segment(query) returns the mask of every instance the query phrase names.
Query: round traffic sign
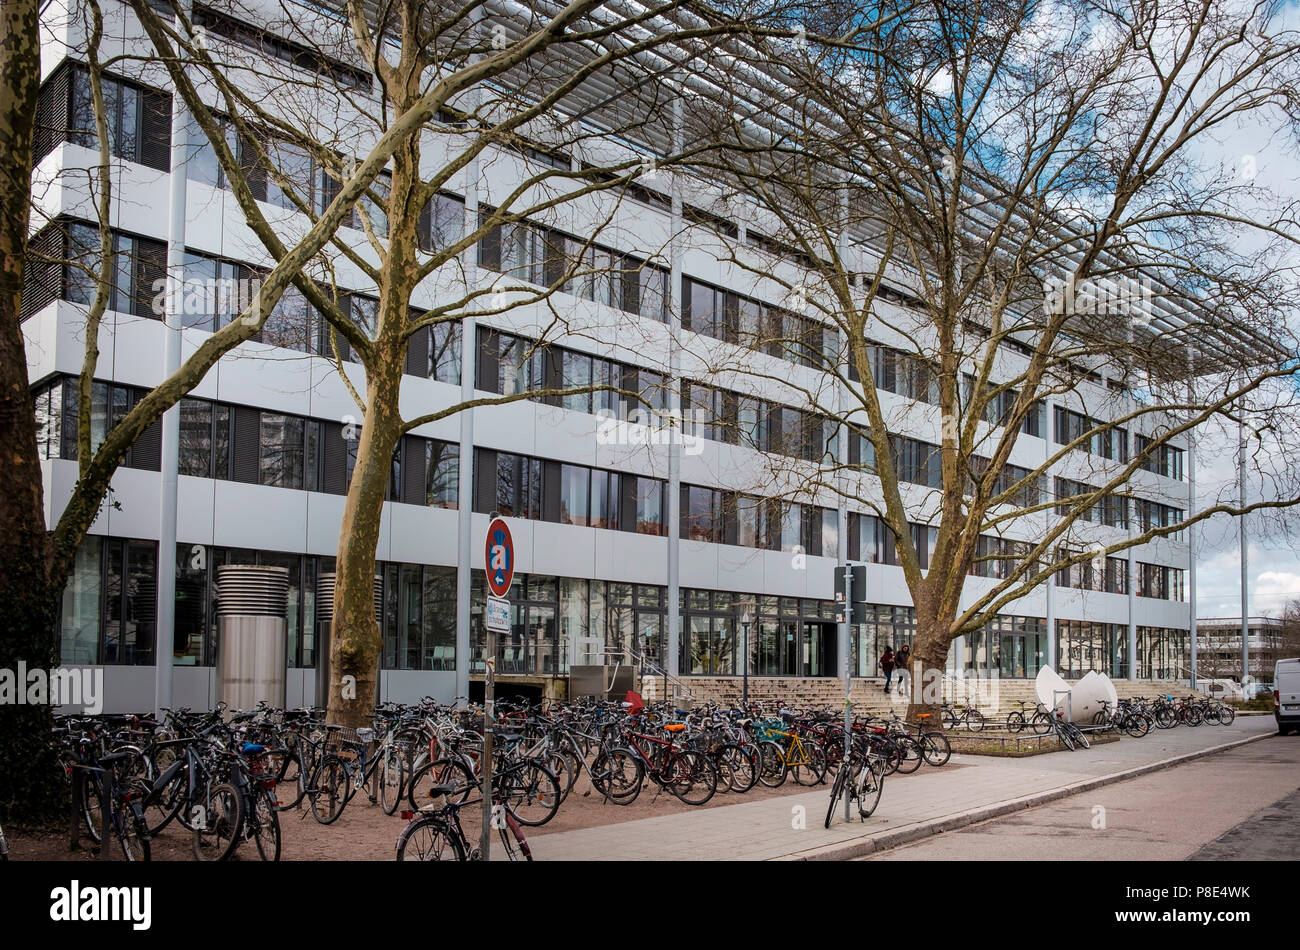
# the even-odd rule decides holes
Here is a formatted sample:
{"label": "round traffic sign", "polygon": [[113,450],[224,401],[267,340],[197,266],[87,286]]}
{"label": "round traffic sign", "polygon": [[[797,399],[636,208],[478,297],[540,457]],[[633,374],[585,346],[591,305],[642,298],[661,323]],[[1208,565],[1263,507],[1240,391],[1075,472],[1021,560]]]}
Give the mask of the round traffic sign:
{"label": "round traffic sign", "polygon": [[515,564],[513,540],[506,522],[499,517],[492,520],[488,528],[485,549],[485,565],[488,590],[494,596],[504,598],[508,593],[512,584]]}

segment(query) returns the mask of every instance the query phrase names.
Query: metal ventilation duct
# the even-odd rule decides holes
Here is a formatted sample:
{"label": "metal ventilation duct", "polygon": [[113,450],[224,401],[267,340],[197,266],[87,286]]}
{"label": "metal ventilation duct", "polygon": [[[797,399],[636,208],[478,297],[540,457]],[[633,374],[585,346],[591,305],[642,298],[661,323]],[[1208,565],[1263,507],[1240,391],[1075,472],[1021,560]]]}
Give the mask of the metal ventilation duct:
{"label": "metal ventilation duct", "polygon": [[[336,573],[321,573],[317,581],[316,610],[316,618],[318,622],[331,623],[333,614],[335,579]],[[383,606],[383,577],[377,575],[374,579],[374,595],[375,617],[377,622],[382,622]]]}
{"label": "metal ventilation duct", "polygon": [[267,616],[283,618],[287,617],[288,569],[281,567],[245,565],[227,565],[216,568],[217,581],[218,617],[238,615],[243,616]]}

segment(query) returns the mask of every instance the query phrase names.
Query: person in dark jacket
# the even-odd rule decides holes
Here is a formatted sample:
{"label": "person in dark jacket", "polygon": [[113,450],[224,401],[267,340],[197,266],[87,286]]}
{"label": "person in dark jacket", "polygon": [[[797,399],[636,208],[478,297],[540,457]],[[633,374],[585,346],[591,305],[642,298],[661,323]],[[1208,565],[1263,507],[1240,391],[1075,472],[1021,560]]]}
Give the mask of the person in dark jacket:
{"label": "person in dark jacket", "polygon": [[910,683],[910,644],[904,644],[900,649],[896,655],[896,667],[899,673],[898,682],[899,691],[900,695],[906,695],[908,687]]}
{"label": "person in dark jacket", "polygon": [[892,646],[887,646],[879,661],[879,665],[881,669],[885,674],[885,681],[883,689],[885,692],[889,692],[893,669],[895,668],[895,656]]}

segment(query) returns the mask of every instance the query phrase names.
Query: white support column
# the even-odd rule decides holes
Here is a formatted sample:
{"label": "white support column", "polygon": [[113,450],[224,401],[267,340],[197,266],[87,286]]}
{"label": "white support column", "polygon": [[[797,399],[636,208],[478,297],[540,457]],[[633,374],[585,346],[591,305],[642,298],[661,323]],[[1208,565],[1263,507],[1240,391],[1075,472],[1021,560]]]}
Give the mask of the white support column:
{"label": "white support column", "polygon": [[[180,402],[165,411],[161,420],[159,515],[155,657],[155,712],[172,705],[175,622],[175,574]],[[173,91],[172,102],[167,242],[167,291],[162,319],[165,328],[163,377],[170,378],[181,366],[183,315],[183,291],[186,233],[187,179],[186,168],[189,116],[183,97]],[[182,2],[180,11],[188,18],[191,4]]]}
{"label": "white support column", "polygon": [[[1188,582],[1187,593],[1189,608],[1189,681],[1192,689],[1197,689],[1198,635],[1196,589],[1196,575],[1195,526],[1191,526],[1186,529],[1188,553]],[[1186,450],[1188,490],[1187,516],[1191,516],[1196,506],[1195,456],[1195,441],[1194,432],[1189,432]]]}
{"label": "white support column", "polygon": [[[1048,576],[1045,586],[1045,620],[1047,645],[1046,656],[1046,665],[1059,672],[1058,640],[1056,626],[1056,590],[1055,573]],[[1043,425],[1043,436],[1045,447],[1045,463],[1051,458],[1053,442],[1051,429],[1054,423],[1054,402],[1047,400],[1044,405],[1045,419]],[[1054,491],[1054,486],[1051,482],[1052,474],[1045,468],[1043,477],[1048,479],[1048,491]],[[1045,521],[1053,516],[1050,511],[1044,515]],[[1052,561],[1052,555],[1048,551],[1048,562]]]}
{"label": "white support column", "polygon": [[[680,675],[681,632],[680,603],[681,439],[673,439],[669,446],[669,464],[666,547],[666,627],[663,639],[665,656],[660,658],[663,668],[673,677]],[[681,316],[682,251],[680,235],[682,227],[682,200],[679,174],[673,173],[671,177],[671,203],[670,276],[668,398],[670,418],[681,419],[684,433],[685,420],[682,415],[680,350]],[[683,108],[681,87],[673,83],[677,91],[674,102],[672,154],[679,152],[683,138]]]}
{"label": "white support column", "polygon": [[[1136,680],[1138,667],[1137,658],[1137,630],[1135,604],[1137,580],[1135,554],[1134,548],[1130,546],[1127,550],[1127,571],[1128,575],[1127,612],[1128,673],[1127,679]],[[1135,535],[1136,521],[1136,512],[1130,507],[1128,518],[1130,539]]]}
{"label": "white support column", "polygon": [[[460,412],[460,443],[458,461],[458,501],[455,660],[455,688],[457,696],[468,697],[471,654],[472,559],[474,548],[472,533],[474,471],[474,408]],[[461,401],[473,400],[478,349],[476,317],[471,313],[461,321]],[[479,159],[476,155],[466,167],[465,206],[465,226],[471,234],[479,225],[478,213],[480,172]],[[476,243],[462,253],[462,264],[467,289],[478,286]]]}

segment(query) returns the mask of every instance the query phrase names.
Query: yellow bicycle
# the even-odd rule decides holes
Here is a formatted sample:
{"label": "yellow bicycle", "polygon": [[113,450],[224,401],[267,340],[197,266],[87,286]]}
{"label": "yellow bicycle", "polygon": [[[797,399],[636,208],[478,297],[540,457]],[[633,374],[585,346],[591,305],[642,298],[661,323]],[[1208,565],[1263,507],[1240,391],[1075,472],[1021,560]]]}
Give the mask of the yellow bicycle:
{"label": "yellow bicycle", "polygon": [[784,730],[770,723],[764,727],[765,737],[759,742],[760,762],[759,780],[766,786],[775,788],[785,783],[787,775],[792,775],[799,785],[812,786],[822,782],[828,768],[827,758],[819,741],[800,735],[798,726],[783,718]]}

